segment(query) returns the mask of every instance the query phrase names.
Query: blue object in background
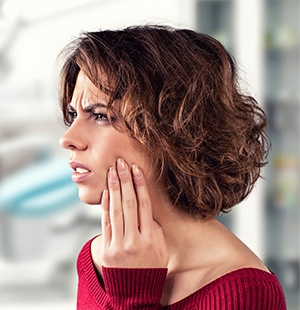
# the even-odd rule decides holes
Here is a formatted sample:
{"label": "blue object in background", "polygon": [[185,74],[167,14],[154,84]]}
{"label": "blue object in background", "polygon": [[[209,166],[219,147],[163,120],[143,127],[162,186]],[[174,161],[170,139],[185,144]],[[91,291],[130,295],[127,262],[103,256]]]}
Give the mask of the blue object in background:
{"label": "blue object in background", "polygon": [[71,169],[68,165],[65,159],[59,158],[53,158],[27,167],[10,176],[0,183],[0,210],[10,213],[26,216],[36,216],[49,214],[75,205],[78,200],[78,190],[76,185],[71,179]]}

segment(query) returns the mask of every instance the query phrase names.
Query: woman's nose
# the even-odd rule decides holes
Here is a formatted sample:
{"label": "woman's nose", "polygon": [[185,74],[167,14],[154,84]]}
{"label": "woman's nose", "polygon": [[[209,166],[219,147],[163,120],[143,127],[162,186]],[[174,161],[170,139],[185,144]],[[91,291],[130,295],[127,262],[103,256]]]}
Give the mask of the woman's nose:
{"label": "woman's nose", "polygon": [[75,126],[74,122],[61,137],[60,136],[59,143],[63,148],[71,150],[85,150],[87,147],[87,142],[83,135],[81,130]]}

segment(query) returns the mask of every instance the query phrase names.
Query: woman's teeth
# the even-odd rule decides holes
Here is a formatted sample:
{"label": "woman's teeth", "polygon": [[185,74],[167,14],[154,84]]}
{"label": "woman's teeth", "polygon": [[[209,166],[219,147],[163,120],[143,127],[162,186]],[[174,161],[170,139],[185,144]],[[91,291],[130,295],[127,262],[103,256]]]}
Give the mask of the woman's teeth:
{"label": "woman's teeth", "polygon": [[76,172],[78,173],[82,173],[80,174],[91,172],[89,170],[82,168],[76,168]]}

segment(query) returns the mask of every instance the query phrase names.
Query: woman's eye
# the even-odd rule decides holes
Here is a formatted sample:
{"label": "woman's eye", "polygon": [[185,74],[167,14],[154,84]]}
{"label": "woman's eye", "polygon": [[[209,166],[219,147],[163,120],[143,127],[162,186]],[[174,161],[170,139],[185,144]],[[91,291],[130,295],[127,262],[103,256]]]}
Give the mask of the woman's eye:
{"label": "woman's eye", "polygon": [[67,119],[69,123],[72,123],[75,119],[77,117],[77,113],[74,111],[67,111]]}
{"label": "woman's eye", "polygon": [[94,116],[96,121],[105,122],[109,122],[109,120],[107,114],[101,113],[94,113]]}

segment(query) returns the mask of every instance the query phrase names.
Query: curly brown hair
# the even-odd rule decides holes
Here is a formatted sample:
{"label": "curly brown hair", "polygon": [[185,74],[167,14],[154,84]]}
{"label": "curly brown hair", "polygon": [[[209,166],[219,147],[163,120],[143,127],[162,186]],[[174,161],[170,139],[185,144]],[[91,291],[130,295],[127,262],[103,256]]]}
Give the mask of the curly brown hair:
{"label": "curly brown hair", "polygon": [[159,171],[158,178],[166,184],[167,191],[172,203],[197,218],[208,219],[222,212],[226,212],[247,197],[260,175],[261,168],[265,165],[269,147],[266,131],[266,115],[253,97],[243,94],[239,89],[234,59],[217,40],[205,34],[198,33],[191,30],[157,26],[136,26],[116,31],[110,30],[84,33],[65,48],[67,52],[61,72],[61,81],[60,100],[65,122],[69,125],[67,106],[71,100],[78,74],[81,69],[97,87],[107,93],[111,99],[108,105],[110,115],[119,121],[111,123],[116,129],[126,131],[143,150],[155,168]]}

